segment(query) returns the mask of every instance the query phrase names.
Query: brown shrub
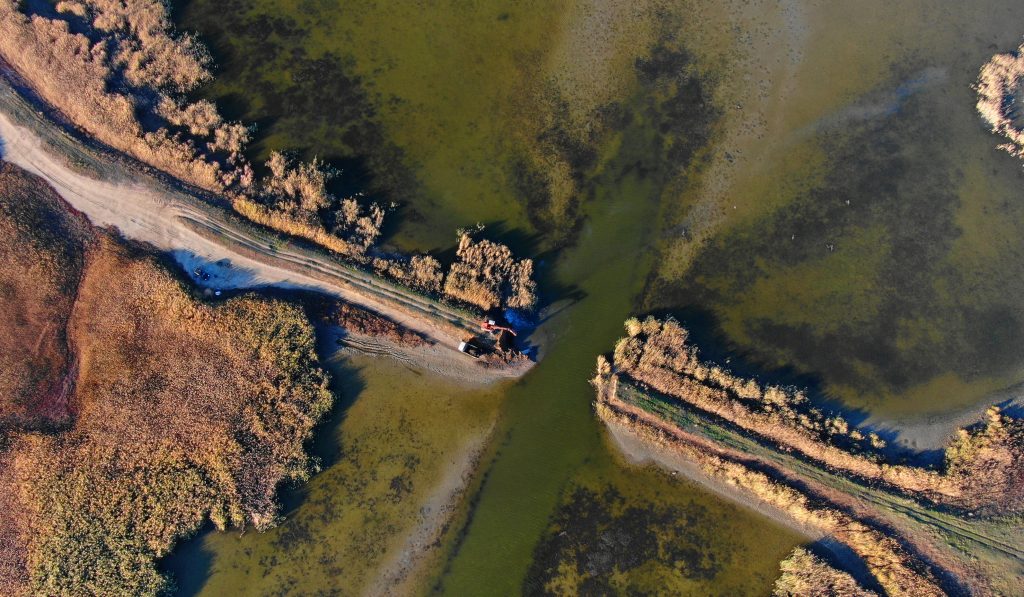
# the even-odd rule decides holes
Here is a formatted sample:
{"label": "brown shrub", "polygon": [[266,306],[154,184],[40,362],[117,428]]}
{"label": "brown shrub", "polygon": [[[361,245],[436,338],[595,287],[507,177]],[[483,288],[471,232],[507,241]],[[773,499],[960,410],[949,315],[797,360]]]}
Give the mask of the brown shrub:
{"label": "brown shrub", "polygon": [[415,255],[410,258],[398,257],[382,257],[374,258],[371,263],[374,269],[378,274],[410,287],[432,293],[440,293],[443,279],[440,262],[435,258],[428,255]]}
{"label": "brown shrub", "polygon": [[877,594],[862,587],[847,573],[833,567],[805,549],[798,547],[780,565],[781,575],[775,584],[773,592],[774,597],[875,597]]}
{"label": "brown shrub", "polygon": [[362,253],[361,248],[333,235],[328,233],[314,223],[293,218],[283,213],[274,211],[261,204],[243,196],[237,196],[232,199],[233,209],[245,218],[254,222],[274,229],[289,235],[307,239],[323,247],[340,254],[348,256],[356,256]]}
{"label": "brown shrub", "polygon": [[[180,282],[151,257],[102,233],[88,247],[75,295],[52,303],[45,326],[63,327],[78,363],[72,400],[75,414],[72,426],[54,434],[0,430],[0,594],[150,594],[166,592],[168,585],[154,564],[180,538],[196,531],[207,518],[222,529],[229,525],[265,529],[276,519],[275,489],[282,481],[306,478],[312,467],[302,445],[332,401],[325,374],[318,364],[312,328],[300,307],[247,295],[214,307],[197,301]],[[62,232],[35,221],[13,218],[30,226],[21,256],[26,262],[43,255],[38,265],[61,272],[76,271],[66,260],[82,259],[82,252],[27,250],[52,244],[51,235]],[[18,311],[2,310],[3,328],[22,316]],[[34,273],[14,280],[27,284],[49,281]],[[5,408],[9,395],[0,395]]]}
{"label": "brown shrub", "polygon": [[267,163],[270,174],[262,181],[260,197],[270,210],[293,222],[300,222],[312,229],[319,229],[347,242],[354,254],[361,254],[379,238],[384,218],[384,210],[376,202],[364,207],[354,197],[339,199],[328,193],[326,185],[338,173],[315,159],[309,163],[294,164],[280,152],[273,152]]}
{"label": "brown shrub", "polygon": [[[210,191],[228,193],[237,212],[259,224],[306,239],[360,262],[381,233],[385,212],[377,203],[366,204],[357,197],[336,198],[327,192],[327,183],[336,173],[317,160],[296,164],[275,151],[267,163],[270,174],[258,183],[243,153],[251,131],[240,123],[226,122],[211,101],[190,101],[186,94],[210,78],[208,53],[195,38],[173,32],[165,3],[158,0],[66,0],[56,3],[57,18],[30,13],[19,0],[0,0],[0,56],[29,82],[42,99],[62,112],[71,122],[105,144],[184,181]],[[502,304],[513,308],[532,309],[536,301],[531,260],[515,261],[506,247],[485,241],[474,243],[467,241],[446,290],[452,296],[485,309]],[[383,264],[393,278],[431,292],[439,292],[441,279],[436,261],[423,255],[401,265]]]}
{"label": "brown shrub", "polygon": [[459,261],[452,265],[445,282],[444,291],[448,296],[478,307],[485,311],[501,306],[527,310],[534,308],[536,304],[536,285],[532,278],[533,274],[533,260],[525,259],[517,261],[508,247],[488,240],[475,241],[469,233],[461,232],[457,254]]}
{"label": "brown shrub", "polygon": [[311,310],[317,318],[326,323],[339,326],[353,333],[369,336],[385,338],[398,344],[415,347],[425,345],[426,341],[423,336],[383,316],[343,301],[324,297],[310,301]]}

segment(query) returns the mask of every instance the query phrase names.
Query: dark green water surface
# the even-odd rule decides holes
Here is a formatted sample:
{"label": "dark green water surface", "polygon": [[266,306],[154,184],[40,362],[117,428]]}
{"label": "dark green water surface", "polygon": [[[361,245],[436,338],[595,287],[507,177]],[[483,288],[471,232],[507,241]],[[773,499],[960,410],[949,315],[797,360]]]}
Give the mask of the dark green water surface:
{"label": "dark green water surface", "polygon": [[626,316],[651,310],[679,315],[709,342],[708,353],[738,354],[751,366],[810,383],[823,394],[874,412],[905,415],[964,407],[1021,379],[1020,340],[1024,339],[1024,215],[1019,162],[997,152],[973,112],[972,76],[995,48],[1008,49],[1024,28],[1024,13],[1015,3],[991,0],[969,9],[953,2],[907,2],[897,10],[879,1],[851,18],[849,7],[795,2],[786,10],[740,2],[441,2],[306,0],[188,0],[176,5],[176,21],[210,45],[220,70],[205,93],[235,118],[259,124],[253,158],[281,148],[326,158],[346,168],[343,186],[400,204],[385,242],[403,249],[449,251],[457,227],[482,222],[521,253],[537,256],[545,310],[530,342],[540,345],[540,364],[519,382],[485,391],[462,388],[388,361],[352,356],[332,362],[342,402],[317,441],[326,469],[306,486],[288,493],[285,523],[265,535],[206,534],[184,546],[167,564],[186,594],[357,594],[373,588],[470,442],[491,433],[465,500],[426,570],[404,589],[448,594],[595,593],[763,595],[769,591],[780,560],[801,538],[688,482],[622,462],[591,410],[594,357],[611,349]]}

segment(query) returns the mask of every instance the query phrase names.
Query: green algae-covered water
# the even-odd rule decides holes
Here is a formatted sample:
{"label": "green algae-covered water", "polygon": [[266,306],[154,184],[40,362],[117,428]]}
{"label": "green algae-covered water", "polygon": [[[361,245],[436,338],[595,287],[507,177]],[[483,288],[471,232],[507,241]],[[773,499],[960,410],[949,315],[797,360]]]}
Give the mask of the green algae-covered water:
{"label": "green algae-covered water", "polygon": [[[288,491],[284,524],[265,535],[206,534],[177,551],[167,564],[186,594],[353,594],[386,591],[453,594],[579,593],[766,594],[774,581],[778,562],[801,538],[688,482],[621,462],[592,413],[589,379],[596,355],[610,350],[626,316],[646,312],[672,313],[696,328],[712,353],[737,355],[750,369],[806,384],[853,407],[901,418],[967,407],[1020,380],[1022,301],[1020,163],[998,152],[974,113],[971,83],[979,66],[995,51],[1012,49],[1024,29],[1024,8],[1007,1],[874,3],[853,8],[839,4],[714,2],[345,2],[337,0],[189,0],[177,7],[176,20],[210,45],[220,69],[206,91],[233,117],[258,123],[254,158],[280,148],[329,159],[346,169],[343,185],[398,204],[386,243],[407,250],[450,251],[456,227],[482,222],[521,253],[538,256],[545,310],[530,341],[540,345],[540,364],[517,383],[483,390],[455,386],[392,362],[351,355],[332,362],[341,403],[315,446],[326,467],[307,486]],[[410,560],[418,535],[464,467],[468,486],[426,556]]]}

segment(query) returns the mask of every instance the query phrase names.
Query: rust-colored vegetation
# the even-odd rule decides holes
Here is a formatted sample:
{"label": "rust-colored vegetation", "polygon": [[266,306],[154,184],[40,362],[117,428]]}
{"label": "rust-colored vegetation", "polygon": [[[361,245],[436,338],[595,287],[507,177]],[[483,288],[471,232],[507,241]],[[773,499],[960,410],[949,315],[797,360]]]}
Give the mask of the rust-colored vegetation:
{"label": "rust-colored vegetation", "polygon": [[61,200],[50,189],[42,189],[10,166],[0,162],[0,312],[4,320],[0,334],[0,428],[35,429],[64,425],[70,420],[69,403],[73,362],[68,345],[66,327],[84,265],[83,256],[91,237],[87,223],[63,210]]}
{"label": "rust-colored vegetation", "polygon": [[[65,290],[34,317],[4,343],[35,348],[34,329],[42,342],[56,336],[67,340],[64,356],[50,358],[46,379],[73,378],[70,416],[63,429],[38,431],[17,425],[25,419],[9,418],[0,431],[0,591],[4,595],[153,594],[164,592],[169,586],[154,564],[177,540],[198,530],[206,519],[219,526],[266,528],[276,521],[275,491],[280,482],[305,478],[313,467],[302,446],[332,401],[325,372],[318,365],[312,328],[300,307],[248,294],[213,307],[200,301],[153,257],[103,232],[88,233],[82,222],[67,214],[41,182],[5,166],[0,174],[0,229],[5,235],[2,245],[21,255],[13,267],[9,253],[4,254],[4,300],[30,307],[59,280]],[[19,388],[27,399],[12,406],[13,394],[0,394],[3,412],[28,412],[50,388],[36,384],[30,365],[40,359],[34,350],[12,351],[4,388]],[[2,309],[0,327],[11,329],[23,315],[16,309]],[[73,253],[53,244],[58,233],[86,250]],[[56,355],[64,344],[50,342]]]}
{"label": "rust-colored vegetation", "polygon": [[[613,370],[701,411],[717,416],[743,429],[812,460],[867,481],[883,483],[894,490],[922,500],[964,510],[1009,512],[1021,510],[1024,480],[1024,421],[1009,418],[993,406],[982,424],[960,431],[955,441],[946,449],[944,469],[939,470],[888,462],[881,450],[885,443],[874,434],[857,429],[840,414],[826,412],[812,404],[800,389],[761,385],[754,380],[738,377],[721,367],[701,362],[696,348],[688,342],[688,332],[674,320],[644,319],[626,321],[627,336],[615,345]],[[972,481],[980,476],[988,480],[982,487]]]}
{"label": "rust-colored vegetation", "polygon": [[413,347],[424,346],[427,341],[423,336],[391,320],[376,313],[355,306],[347,302],[326,297],[318,297],[306,301],[312,314],[317,318],[327,324],[339,326],[352,333],[386,339],[397,344]]}

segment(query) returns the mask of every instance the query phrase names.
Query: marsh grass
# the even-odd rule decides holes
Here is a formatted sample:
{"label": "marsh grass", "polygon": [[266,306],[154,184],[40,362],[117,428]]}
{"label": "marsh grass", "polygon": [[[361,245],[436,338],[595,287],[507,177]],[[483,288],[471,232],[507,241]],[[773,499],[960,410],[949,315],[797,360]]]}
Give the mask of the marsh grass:
{"label": "marsh grass", "polygon": [[[242,591],[258,593],[335,591],[347,594],[358,593],[373,584],[382,566],[427,516],[449,516],[449,509],[423,511],[437,485],[451,471],[460,468],[467,440],[487,432],[498,414],[500,392],[481,392],[455,386],[399,364],[368,356],[344,356],[340,354],[326,358],[340,399],[318,435],[318,451],[324,458],[324,470],[308,483],[287,492],[284,499],[290,506],[285,523],[265,533],[227,534],[209,532],[188,543],[165,563],[167,568],[200,596]],[[330,356],[338,348],[326,337],[321,350]],[[447,542],[457,527],[446,527],[438,540]],[[211,573],[207,577],[200,562],[212,557]],[[431,559],[434,547],[423,546]]]}
{"label": "marsh grass", "polygon": [[[171,587],[155,561],[208,520],[218,527],[268,529],[277,522],[276,494],[279,483],[306,479],[315,468],[302,447],[317,420],[328,410],[333,399],[314,349],[314,331],[300,307],[247,294],[214,306],[202,302],[154,256],[74,218],[42,182],[4,165],[0,227],[9,234],[3,245],[19,251],[14,264],[7,253],[4,284],[24,309],[4,309],[4,329],[43,328],[42,342],[66,338],[66,357],[47,369],[49,383],[63,384],[61,428],[38,431],[22,417],[4,420],[0,473],[2,508],[0,540],[4,563],[0,575],[4,594],[159,594]],[[12,349],[10,372],[30,371],[47,354]],[[25,407],[20,396],[5,393],[3,413]],[[10,380],[37,395],[27,401],[30,406],[51,391]],[[54,276],[61,284],[62,296],[38,297],[51,292]],[[45,312],[32,304],[46,297]],[[19,324],[26,312],[34,317]]]}
{"label": "marsh grass", "polygon": [[[989,513],[1015,513],[1021,508],[1019,455],[1024,448],[1024,421],[1003,415],[997,406],[990,408],[983,423],[961,430],[945,450],[945,462],[941,471],[891,461],[882,451],[886,443],[873,433],[856,428],[840,413],[830,413],[814,405],[800,389],[758,384],[756,380],[740,377],[720,366],[700,361],[696,347],[688,343],[688,332],[674,320],[660,321],[650,316],[646,320],[631,319],[626,322],[627,337],[617,342],[612,362],[599,358],[599,375],[622,374],[701,411],[717,416],[736,426],[829,467],[873,483],[881,483],[911,497],[943,507]],[[984,487],[978,487],[974,480],[980,476],[988,479]]]}

